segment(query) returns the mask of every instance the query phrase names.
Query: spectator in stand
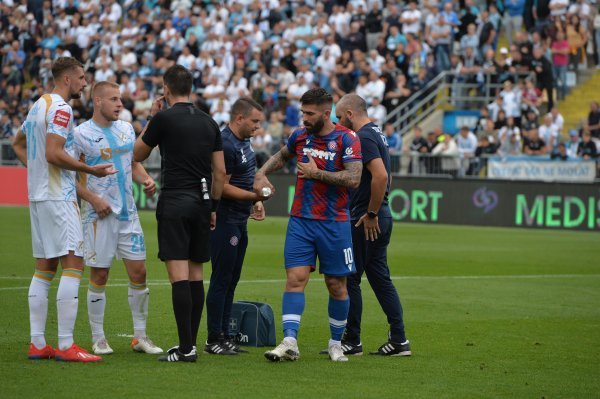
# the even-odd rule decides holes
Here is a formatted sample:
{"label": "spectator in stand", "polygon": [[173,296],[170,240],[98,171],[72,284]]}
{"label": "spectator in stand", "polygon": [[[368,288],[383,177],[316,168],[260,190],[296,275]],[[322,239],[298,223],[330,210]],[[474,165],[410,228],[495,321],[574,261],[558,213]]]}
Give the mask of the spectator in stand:
{"label": "spectator in stand", "polygon": [[512,133],[512,134],[504,136],[500,142],[500,146],[497,152],[502,156],[517,156],[522,154],[522,149],[523,147],[520,135],[516,133]]}
{"label": "spectator in stand", "polygon": [[368,107],[367,112],[368,116],[371,120],[375,124],[380,127],[383,126],[384,120],[386,119],[387,113],[386,108],[382,105],[380,99],[377,97],[373,97],[371,105]]}
{"label": "spectator in stand", "polygon": [[450,58],[452,39],[452,26],[446,22],[445,16],[440,15],[436,25],[435,23],[431,28],[430,38],[427,38],[429,44],[434,50],[436,62],[436,66],[438,70],[443,71],[447,70],[451,67]]}
{"label": "spectator in stand", "polygon": [[572,128],[569,132],[569,140],[565,143],[566,151],[567,155],[569,159],[576,159],[578,155],[579,145],[581,141],[579,136],[579,132]]}
{"label": "spectator in stand", "polygon": [[506,125],[499,129],[498,134],[498,139],[500,142],[504,140],[504,138],[509,137],[514,134],[520,136],[521,131],[519,127],[517,126],[516,125],[513,117],[508,117],[507,120]]}
{"label": "spectator in stand", "polygon": [[491,142],[488,136],[483,135],[479,139],[477,147],[475,151],[475,155],[476,159],[473,170],[473,175],[479,175],[487,166],[488,157],[492,155],[496,154],[498,148],[496,144]]}
{"label": "spectator in stand", "polygon": [[379,6],[379,2],[376,1],[372,3],[371,10],[367,15],[365,20],[366,34],[367,48],[371,50],[375,49],[378,40],[382,33],[383,27],[383,15],[381,11]]}
{"label": "spectator in stand", "polygon": [[474,166],[474,158],[475,152],[477,148],[478,142],[477,138],[473,132],[471,132],[467,126],[462,126],[458,134],[455,138],[457,144],[459,155],[462,161],[461,164],[461,173],[464,174],[469,175],[473,174]]}
{"label": "spectator in stand", "polygon": [[557,151],[551,154],[551,159],[553,160],[557,160],[566,161],[569,159],[569,155],[568,155],[565,143],[560,142],[557,148]]}
{"label": "spectator in stand", "polygon": [[522,95],[520,91],[514,90],[513,85],[511,80],[506,80],[503,85],[503,90],[499,93],[503,100],[503,110],[505,111],[507,118],[514,117],[514,121],[517,126],[520,126],[521,118],[521,101]]}
{"label": "spectator in stand", "polygon": [[503,24],[506,30],[506,34],[509,45],[513,43],[513,32],[521,32],[522,27],[523,23],[523,15],[525,4],[525,0],[508,0],[503,2],[505,7],[503,22]]}
{"label": "spectator in stand", "polygon": [[530,132],[535,129],[538,129],[540,126],[537,114],[531,109],[529,109],[526,115],[525,121],[523,122],[522,127],[523,135],[524,137],[528,137]]}
{"label": "spectator in stand", "polygon": [[522,99],[522,106],[527,113],[531,111],[537,116],[539,113],[539,107],[541,104],[540,91],[536,88],[534,82],[530,79],[525,80],[525,89],[524,89],[521,97]]}
{"label": "spectator in stand", "polygon": [[410,0],[408,8],[403,12],[402,12],[400,21],[402,24],[402,32],[405,36],[410,33],[418,36],[421,29],[421,25],[422,13],[416,8],[418,7],[417,0]]}
{"label": "spectator in stand", "polygon": [[584,130],[582,136],[582,140],[579,144],[577,152],[578,156],[585,160],[596,159],[597,155],[597,149],[596,145],[592,139],[591,134],[589,130]]}
{"label": "spectator in stand", "polygon": [[550,112],[550,113],[552,117],[552,123],[556,128],[560,137],[561,133],[562,134],[564,126],[564,118],[557,107],[553,107]]}
{"label": "spectator in stand", "polygon": [[544,55],[544,50],[540,47],[536,47],[533,52],[534,57],[531,63],[532,70],[535,72],[537,85],[538,89],[546,91],[548,102],[548,109],[552,109],[554,105],[553,94],[553,82],[552,65],[548,59]]}
{"label": "spectator in stand", "polygon": [[568,21],[566,29],[566,37],[569,44],[570,50],[569,68],[572,70],[577,70],[580,65],[585,66],[586,58],[586,47],[588,39],[588,33],[586,28],[580,21],[579,16],[575,15],[571,15]]}
{"label": "spectator in stand", "polygon": [[394,128],[393,123],[386,123],[384,127],[384,133],[386,137],[387,144],[389,151],[390,155],[400,155],[402,148],[402,137]]}
{"label": "spectator in stand", "polygon": [[432,155],[436,155],[441,157],[441,174],[448,174],[454,177],[458,175],[460,168],[459,150],[455,141],[450,134],[446,133],[438,137],[439,144],[432,150]]}
{"label": "spectator in stand", "polygon": [[556,35],[556,39],[552,42],[551,50],[553,63],[554,77],[557,82],[558,94],[558,99],[561,100],[567,95],[567,89],[566,78],[569,60],[569,44],[565,37],[564,32],[558,31]]}
{"label": "spectator in stand", "polygon": [[600,139],[600,105],[597,101],[593,101],[590,105],[590,111],[588,115],[587,122],[587,128],[595,139]]}
{"label": "spectator in stand", "polygon": [[540,137],[548,146],[547,152],[554,152],[559,141],[559,132],[557,126],[553,122],[553,117],[551,113],[544,116],[544,123],[540,127],[538,132]]}
{"label": "spectator in stand", "polygon": [[543,155],[548,153],[548,148],[547,144],[540,136],[537,129],[533,129],[528,138],[525,138],[524,145],[524,153],[528,155]]}

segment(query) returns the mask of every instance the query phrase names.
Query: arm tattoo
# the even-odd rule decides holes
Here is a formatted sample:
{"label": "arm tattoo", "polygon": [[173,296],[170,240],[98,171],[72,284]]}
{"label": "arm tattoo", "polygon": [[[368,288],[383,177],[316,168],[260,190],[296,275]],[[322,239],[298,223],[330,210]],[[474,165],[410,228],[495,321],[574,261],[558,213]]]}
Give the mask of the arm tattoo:
{"label": "arm tattoo", "polygon": [[344,163],[345,170],[337,172],[331,172],[319,169],[316,173],[315,178],[328,184],[353,188],[356,188],[360,183],[362,168],[362,162],[358,161],[352,162]]}
{"label": "arm tattoo", "polygon": [[259,169],[258,173],[263,173],[261,174],[267,175],[278,170],[284,168],[286,161],[290,159],[293,155],[288,150],[287,146],[283,146],[279,151],[266,161],[264,165]]}

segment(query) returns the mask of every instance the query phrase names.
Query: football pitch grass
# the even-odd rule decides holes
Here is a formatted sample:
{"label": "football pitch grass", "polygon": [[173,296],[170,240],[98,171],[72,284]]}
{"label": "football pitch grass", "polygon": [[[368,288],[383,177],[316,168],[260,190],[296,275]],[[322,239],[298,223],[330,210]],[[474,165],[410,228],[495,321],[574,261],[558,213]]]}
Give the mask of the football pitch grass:
{"label": "football pitch grass", "polygon": [[[321,276],[314,274],[307,288],[307,302],[299,337],[301,357],[298,362],[270,363],[262,356],[266,348],[249,348],[250,353],[234,357],[211,356],[201,353],[196,364],[160,364],[155,356],[131,352],[132,323],[127,300],[127,278],[121,263],[114,263],[108,287],[105,332],[114,352],[98,364],[70,364],[53,361],[29,361],[26,357],[29,340],[27,292],[33,268],[28,210],[24,208],[0,208],[0,398],[78,398],[87,396],[102,398],[269,398],[273,397],[338,398],[600,398],[600,234],[594,233],[402,224],[395,224],[389,252],[390,268],[404,308],[406,325],[413,352],[411,358],[351,357],[348,363],[333,363],[317,352],[326,347],[329,334],[326,290]],[[286,218],[275,218],[249,223],[250,243],[236,299],[266,302],[272,305],[276,320],[277,340],[281,340],[281,297],[284,286],[283,251]],[[168,281],[164,266],[157,259],[156,225],[153,213],[141,212],[148,256],[148,278],[151,289],[148,334],[164,350],[177,342]],[[374,350],[386,340],[387,322],[368,284],[364,281],[363,343],[365,351]],[[77,343],[90,350],[91,340],[85,300],[88,271],[80,289],[79,314],[74,335]],[[56,277],[50,293],[47,341],[56,346]],[[204,314],[198,343],[201,348],[206,338],[206,319]],[[210,264],[205,266],[205,280],[209,280]]]}

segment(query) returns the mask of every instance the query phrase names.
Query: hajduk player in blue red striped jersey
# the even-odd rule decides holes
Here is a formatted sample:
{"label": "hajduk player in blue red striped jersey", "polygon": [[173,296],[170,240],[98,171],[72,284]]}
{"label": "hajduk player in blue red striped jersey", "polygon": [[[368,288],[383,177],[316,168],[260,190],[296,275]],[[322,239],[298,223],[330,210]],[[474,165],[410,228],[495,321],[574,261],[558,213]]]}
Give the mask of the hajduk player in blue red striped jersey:
{"label": "hajduk player in blue red striped jersey", "polygon": [[266,175],[284,167],[286,161],[294,157],[297,159],[298,173],[294,198],[287,231],[284,252],[287,281],[282,303],[284,339],[277,347],[265,353],[265,357],[271,361],[296,360],[300,357],[296,338],[305,304],[304,292],[311,271],[315,270],[317,257],[319,261],[319,271],[323,276],[330,294],[328,307],[331,336],[328,347],[329,357],[334,361],[348,361],[341,348],[341,339],[345,329],[349,306],[346,284],[346,277],[356,272],[353,258],[349,212],[349,189],[357,187],[361,179],[362,165],[360,141],[354,132],[340,125],[333,124],[330,120],[332,96],[320,87],[306,91],[300,100],[304,127],[293,132],[289,139],[288,144],[266,162],[256,175],[253,189],[259,193],[264,187],[273,188]]}

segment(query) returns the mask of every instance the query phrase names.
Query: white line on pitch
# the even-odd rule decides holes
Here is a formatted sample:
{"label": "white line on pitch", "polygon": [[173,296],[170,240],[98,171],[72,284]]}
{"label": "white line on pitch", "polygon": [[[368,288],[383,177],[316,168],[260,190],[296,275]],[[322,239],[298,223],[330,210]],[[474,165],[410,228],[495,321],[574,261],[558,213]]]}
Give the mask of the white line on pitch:
{"label": "white line on pitch", "polygon": [[[500,275],[478,276],[392,276],[391,280],[462,280],[503,279],[550,279],[573,278],[600,278],[600,274],[541,274],[539,275]],[[260,280],[241,280],[238,284],[257,284],[284,283],[285,279],[264,279]],[[150,280],[147,285],[154,286],[167,286],[170,284],[168,280]],[[32,277],[4,276],[0,276],[0,280],[30,280]],[[110,287],[125,287],[129,284],[120,283],[112,284],[110,281],[129,281],[126,279],[112,279],[108,282]],[[0,287],[0,291],[6,291],[27,289],[30,287]],[[205,281],[206,285],[210,281]],[[365,277],[362,279],[366,281]]]}

